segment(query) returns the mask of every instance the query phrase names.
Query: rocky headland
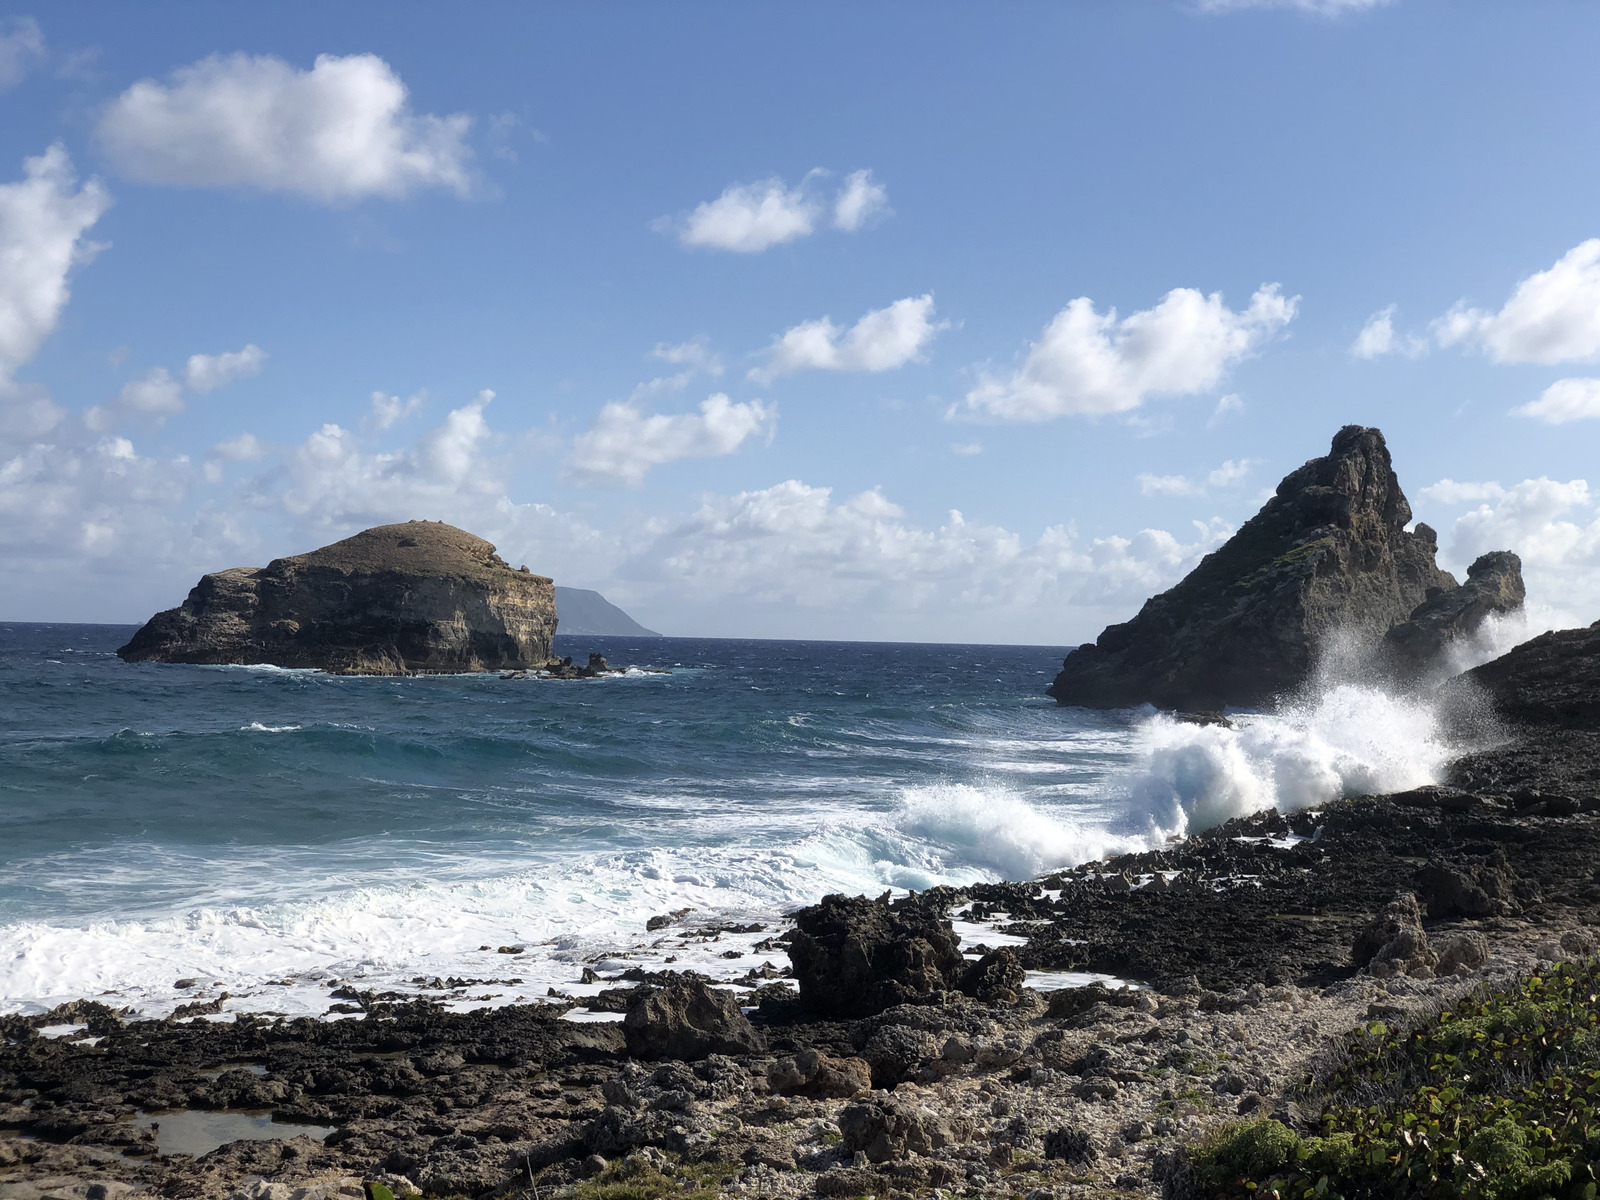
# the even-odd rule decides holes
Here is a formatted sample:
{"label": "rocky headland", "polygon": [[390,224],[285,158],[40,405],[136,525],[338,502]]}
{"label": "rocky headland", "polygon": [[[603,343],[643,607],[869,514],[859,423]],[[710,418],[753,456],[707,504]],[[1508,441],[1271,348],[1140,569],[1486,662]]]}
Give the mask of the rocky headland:
{"label": "rocky headland", "polygon": [[125,661],[203,664],[263,664],[365,675],[543,669],[549,661],[558,618],[552,580],[506,564],[486,540],[440,522],[415,521],[373,528],[309,553],[276,559],[264,567],[231,569],[204,576],[180,607],[156,614],[118,653]]}
{"label": "rocky headland", "polygon": [[1348,425],[1335,435],[1329,452],[1287,475],[1263,509],[1173,588],[1148,600],[1133,620],[1112,626],[1068,655],[1047,693],[1064,705],[1115,709],[1143,704],[1188,711],[1265,705],[1304,686],[1325,653],[1384,655],[1402,673],[1419,673],[1451,640],[1471,633],[1487,615],[1521,607],[1523,590],[1517,556],[1503,553],[1480,558],[1463,586],[1435,564],[1436,533],[1423,523],[1408,531],[1412,515],[1380,430]]}

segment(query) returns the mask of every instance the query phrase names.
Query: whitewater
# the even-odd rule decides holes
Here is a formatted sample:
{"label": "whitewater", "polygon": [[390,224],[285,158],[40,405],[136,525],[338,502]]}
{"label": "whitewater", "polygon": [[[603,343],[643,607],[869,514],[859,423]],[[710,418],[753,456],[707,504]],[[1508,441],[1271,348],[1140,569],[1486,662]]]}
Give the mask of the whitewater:
{"label": "whitewater", "polygon": [[[1169,840],[1261,808],[1310,808],[1345,795],[1394,791],[1435,781],[1454,752],[1429,705],[1358,682],[1325,679],[1276,713],[1232,713],[1232,727],[1187,724],[1147,709],[1105,713],[1059,708],[1042,694],[1062,658],[1061,648],[563,637],[558,653],[604,652],[612,663],[669,670],[580,683],[503,680],[494,675],[375,680],[271,669],[122,664],[114,655],[130,627],[0,624],[0,1011],[39,1012],[65,999],[96,996],[150,1015],[228,991],[227,1010],[323,1014],[337,986],[425,995],[449,982],[461,1007],[583,993],[582,972],[668,962],[726,977],[784,956],[761,942],[785,912],[823,896],[1021,878]],[[648,917],[675,913],[672,929],[647,934]],[[1518,630],[1491,629],[1484,644],[1512,640]]]}

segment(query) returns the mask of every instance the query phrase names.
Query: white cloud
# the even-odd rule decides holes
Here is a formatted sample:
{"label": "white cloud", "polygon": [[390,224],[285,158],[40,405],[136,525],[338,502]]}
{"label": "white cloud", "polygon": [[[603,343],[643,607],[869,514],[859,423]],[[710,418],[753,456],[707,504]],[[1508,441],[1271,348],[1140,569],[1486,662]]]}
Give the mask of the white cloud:
{"label": "white cloud", "polygon": [[1247,478],[1256,461],[1251,459],[1228,460],[1212,471],[1202,480],[1192,480],[1183,475],[1158,476],[1142,472],[1137,478],[1142,494],[1147,496],[1158,495],[1194,497],[1203,496],[1212,490],[1220,490],[1235,486]]}
{"label": "white cloud", "polygon": [[38,23],[33,17],[23,16],[9,19],[0,24],[0,91],[4,91],[20,83],[36,60],[43,56],[44,48],[43,34]]}
{"label": "white cloud", "polygon": [[1244,400],[1237,394],[1228,394],[1220,397],[1207,423],[1207,428],[1212,428],[1228,417],[1243,412],[1246,407]]}
{"label": "white cloud", "polygon": [[1252,9],[1271,9],[1290,10],[1317,17],[1332,18],[1368,11],[1388,4],[1393,0],[1196,0],[1195,6],[1198,12],[1214,15],[1224,15]]}
{"label": "white cloud", "polygon": [[328,203],[348,202],[371,196],[398,197],[418,188],[443,187],[464,194],[469,190],[471,150],[464,141],[472,120],[463,113],[444,117],[411,113],[404,83],[385,61],[373,54],[322,55],[304,72],[273,56],[212,56],[175,71],[166,84],[143,79],[111,102],[98,124],[96,133],[108,157],[123,174],[143,182],[181,186],[240,187],[297,194]]}
{"label": "white cloud", "polygon": [[767,384],[780,375],[808,369],[878,372],[896,368],[916,359],[941,329],[948,328],[948,323],[933,323],[934,302],[931,294],[897,300],[885,308],[868,312],[847,330],[834,324],[827,316],[791,328],[772,343],[768,365],[750,371],[750,378]]}
{"label": "white cloud", "polygon": [[1459,482],[1446,478],[1420,490],[1419,496],[1446,505],[1457,505],[1504,497],[1507,491],[1498,483],[1493,481],[1481,482],[1468,481]]}
{"label": "white cloud", "polygon": [[819,194],[817,184],[830,173],[816,167],[791,189],[779,176],[728,186],[717,199],[700,203],[684,219],[660,218],[651,224],[658,232],[675,233],[683,246],[752,254],[811,235],[830,212],[833,228],[852,233],[860,231],[877,216],[888,214],[887,191],[866,169],[851,174],[829,203]]}
{"label": "white cloud", "polygon": [[807,194],[805,183],[791,190],[779,178],[774,177],[753,183],[730,185],[716,200],[699,203],[677,233],[683,246],[724,250],[741,253],[755,253],[812,234],[819,211],[817,201]]}
{"label": "white cloud", "polygon": [[380,431],[387,430],[421,411],[426,398],[426,392],[417,392],[403,401],[397,396],[374,390],[370,398],[370,412],[362,421],[363,431]]}
{"label": "white cloud", "polygon": [[959,456],[969,457],[981,454],[984,448],[980,440],[966,443],[953,443],[950,448],[953,453]]}
{"label": "white cloud", "polygon": [[849,175],[835,200],[833,220],[834,227],[847,232],[857,232],[876,216],[890,213],[886,188],[875,181],[870,170],[860,170]]}
{"label": "white cloud", "polygon": [[144,377],[126,383],[116,397],[105,405],[92,407],[84,413],[84,423],[93,432],[108,432],[129,419],[159,426],[169,418],[183,412],[185,407],[182,395],[182,385],[163,367],[148,371]]}
{"label": "white cloud", "polygon": [[1520,555],[1531,601],[1571,612],[1586,623],[1600,616],[1600,516],[1595,515],[1595,498],[1584,479],[1561,482],[1543,478],[1525,480],[1502,492],[1493,506],[1486,503],[1457,519],[1453,526],[1452,560],[1463,565],[1490,550],[1510,549]]}
{"label": "white cloud", "polygon": [[215,355],[194,354],[186,362],[185,379],[188,387],[197,392],[208,392],[238,379],[256,375],[261,369],[267,355],[259,346],[251,343],[239,350]]}
{"label": "white cloud", "polygon": [[638,486],[652,467],[684,459],[714,457],[733,453],[749,439],[775,429],[776,409],[761,402],[734,403],[718,392],[701,404],[699,413],[645,415],[632,401],[606,404],[592,428],[576,438],[566,474],[577,483]]}
{"label": "white cloud", "polygon": [[[1223,522],[1195,523],[1195,541],[1185,544],[1165,531],[1145,530],[1131,538],[1112,537],[1083,541],[1068,527],[1051,527],[1031,546],[1009,529],[971,521],[955,510],[936,530],[919,526],[878,490],[835,502],[831,489],[790,480],[766,489],[708,498],[692,517],[657,525],[618,570],[619,577],[637,585],[652,585],[663,595],[691,596],[708,610],[735,611],[741,632],[755,622],[789,620],[788,629],[817,629],[820,621],[839,629],[829,613],[851,617],[857,636],[923,629],[979,641],[972,618],[986,620],[991,631],[1010,618],[1045,622],[1064,633],[1060,605],[1132,604],[1171,581],[1232,532]],[[757,607],[819,611],[812,621],[751,612]]]}
{"label": "white cloud", "polygon": [[1513,409],[1513,415],[1535,418],[1551,424],[1561,424],[1576,420],[1600,418],[1600,378],[1568,378],[1556,381],[1546,388],[1539,399]]}
{"label": "white cloud", "polygon": [[41,155],[24,160],[24,179],[0,186],[0,404],[4,403],[15,371],[32,357],[54,329],[69,295],[68,278],[73,267],[87,262],[103,247],[84,240],[83,235],[110,206],[110,197],[98,181],[91,180],[78,189],[69,156],[58,142]]}
{"label": "white cloud", "polygon": [[1524,279],[1504,306],[1496,313],[1459,304],[1433,323],[1432,330],[1441,347],[1463,343],[1479,347],[1494,362],[1551,364],[1600,359],[1600,237],[1580,243],[1548,269]]}
{"label": "white cloud", "polygon": [[258,461],[266,456],[267,448],[255,435],[247,432],[231,440],[219,443],[213,447],[208,456],[228,461]]}
{"label": "white cloud", "polygon": [[683,343],[674,344],[657,343],[651,352],[651,357],[670,364],[683,366],[716,377],[723,373],[724,366],[720,358],[710,347],[708,339],[702,336]]}
{"label": "white cloud", "polygon": [[1119,320],[1114,308],[1101,315],[1087,296],[1074,299],[1048,325],[1020,368],[1005,379],[986,378],[966,396],[967,409],[986,418],[1004,421],[1041,421],[1068,415],[1095,415],[1124,412],[1137,408],[1151,395],[1197,393],[1216,387],[1230,366],[1250,355],[1297,315],[1299,297],[1283,298],[1276,283],[1258,288],[1246,310],[1237,313],[1226,307],[1219,292],[1206,296],[1191,288],[1173,289],[1154,307]]}
{"label": "white cloud", "polygon": [[1393,319],[1397,306],[1390,305],[1369,317],[1348,351],[1355,357],[1368,360],[1391,354],[1400,354],[1413,359],[1427,354],[1429,344],[1425,339],[1412,335],[1398,336],[1394,330]]}

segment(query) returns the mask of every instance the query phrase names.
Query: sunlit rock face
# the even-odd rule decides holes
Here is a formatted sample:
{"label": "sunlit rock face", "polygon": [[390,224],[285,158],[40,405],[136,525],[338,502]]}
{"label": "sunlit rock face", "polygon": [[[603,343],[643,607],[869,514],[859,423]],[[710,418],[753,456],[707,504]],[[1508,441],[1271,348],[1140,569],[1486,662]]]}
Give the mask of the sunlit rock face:
{"label": "sunlit rock face", "polygon": [[548,661],[558,621],[552,580],[504,563],[488,541],[443,523],[414,521],[373,528],[309,553],[278,559],[261,568],[235,568],[204,576],[181,606],[155,615],[118,653],[125,660],[209,664],[262,664],[354,674],[392,674],[538,668]]}

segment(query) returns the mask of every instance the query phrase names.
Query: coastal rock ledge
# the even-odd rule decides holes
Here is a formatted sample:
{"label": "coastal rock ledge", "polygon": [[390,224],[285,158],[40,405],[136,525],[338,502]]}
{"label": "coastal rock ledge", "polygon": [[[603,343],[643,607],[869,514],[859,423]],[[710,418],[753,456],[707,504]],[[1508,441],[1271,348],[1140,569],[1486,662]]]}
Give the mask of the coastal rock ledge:
{"label": "coastal rock ledge", "polygon": [[260,568],[235,568],[203,576],[181,607],[158,613],[117,653],[124,661],[202,664],[264,664],[290,668],[318,668],[336,673],[381,675],[541,668],[548,662],[558,621],[552,580],[506,564],[488,541],[441,522],[413,521],[372,528],[310,553],[277,559]]}
{"label": "coastal rock ledge", "polygon": [[1465,589],[1435,563],[1437,534],[1423,523],[1407,531],[1412,514],[1379,429],[1350,425],[1336,433],[1329,452],[1286,476],[1262,510],[1172,589],[1149,599],[1132,621],[1107,627],[1096,641],[1073,650],[1047,692],[1063,705],[1118,709],[1148,703],[1164,708],[1205,710],[1264,704],[1303,685],[1337,636],[1358,652],[1377,655],[1387,632],[1414,617],[1416,635],[1393,650],[1436,650],[1448,640],[1471,632],[1487,613],[1521,606],[1520,563],[1509,553],[1474,565],[1474,578]]}

